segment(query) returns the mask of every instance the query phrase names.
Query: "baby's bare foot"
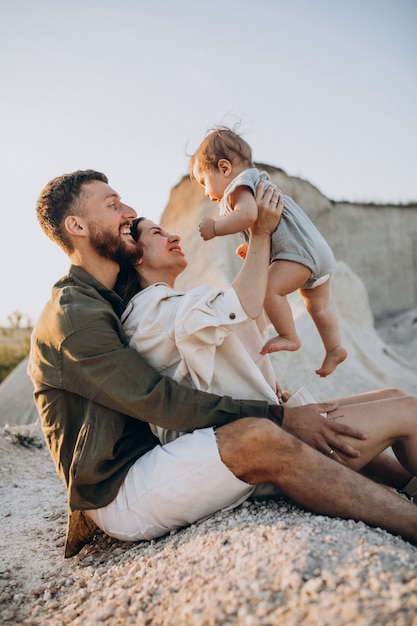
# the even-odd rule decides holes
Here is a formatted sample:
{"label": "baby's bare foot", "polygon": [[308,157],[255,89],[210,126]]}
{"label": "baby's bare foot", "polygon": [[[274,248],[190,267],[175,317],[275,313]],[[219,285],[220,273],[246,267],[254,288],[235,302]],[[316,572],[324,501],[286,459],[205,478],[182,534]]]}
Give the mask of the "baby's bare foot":
{"label": "baby's bare foot", "polygon": [[278,335],[271,339],[265,344],[260,352],[262,354],[267,354],[284,350],[287,351],[294,351],[298,350],[301,346],[301,341],[297,335],[288,336]]}
{"label": "baby's bare foot", "polygon": [[321,377],[326,377],[330,374],[336,369],[338,365],[346,359],[348,355],[347,351],[341,346],[339,346],[326,353],[326,355],[320,369],[316,370],[316,373]]}

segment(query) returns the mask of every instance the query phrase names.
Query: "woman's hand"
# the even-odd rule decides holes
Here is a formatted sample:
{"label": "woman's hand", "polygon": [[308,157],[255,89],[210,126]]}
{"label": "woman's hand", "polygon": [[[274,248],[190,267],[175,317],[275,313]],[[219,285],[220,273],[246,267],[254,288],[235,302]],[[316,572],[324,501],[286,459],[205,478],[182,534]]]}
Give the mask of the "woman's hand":
{"label": "woman's hand", "polygon": [[[283,202],[279,197],[277,189],[268,189],[264,192],[258,189],[256,199],[258,204],[254,206],[258,213],[256,220],[250,228],[251,234],[244,262],[238,274],[233,281],[232,286],[235,290],[245,312],[249,318],[255,319],[262,313],[267,287],[270,258],[271,233],[276,228],[282,212]],[[234,215],[235,210],[227,215],[224,219]],[[250,197],[253,204],[253,196]]]}
{"label": "woman's hand", "polygon": [[245,260],[247,253],[248,248],[248,244],[246,243],[241,243],[236,250],[236,255],[239,257],[243,260]]}
{"label": "woman's hand", "polygon": [[278,225],[281,217],[284,203],[282,194],[278,188],[274,185],[269,187],[264,191],[264,185],[261,181],[257,188],[255,199],[258,209],[258,217],[257,219],[250,229],[252,235],[259,234],[272,234]]}
{"label": "woman's hand", "polygon": [[276,392],[277,398],[280,404],[287,402],[291,396],[290,392],[286,390],[282,390],[278,382],[276,381],[275,380]]}
{"label": "woman's hand", "polygon": [[286,407],[282,426],[285,430],[319,451],[344,465],[348,464],[341,454],[349,457],[356,458],[360,456],[360,452],[340,438],[339,435],[345,435],[355,439],[363,440],[367,439],[367,434],[344,424],[326,419],[320,413],[330,413],[338,408],[338,402],[327,402],[329,403],[312,404],[296,407]]}

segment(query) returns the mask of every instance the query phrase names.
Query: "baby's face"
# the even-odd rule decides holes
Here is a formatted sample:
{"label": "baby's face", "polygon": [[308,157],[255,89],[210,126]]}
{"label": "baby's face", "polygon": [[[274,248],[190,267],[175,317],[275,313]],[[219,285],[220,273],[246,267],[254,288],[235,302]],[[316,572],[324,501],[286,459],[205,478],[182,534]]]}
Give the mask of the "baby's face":
{"label": "baby's face", "polygon": [[216,170],[204,171],[197,166],[193,169],[193,176],[202,187],[204,187],[206,197],[213,201],[219,202],[223,198],[224,192],[229,183],[229,180],[221,169]]}

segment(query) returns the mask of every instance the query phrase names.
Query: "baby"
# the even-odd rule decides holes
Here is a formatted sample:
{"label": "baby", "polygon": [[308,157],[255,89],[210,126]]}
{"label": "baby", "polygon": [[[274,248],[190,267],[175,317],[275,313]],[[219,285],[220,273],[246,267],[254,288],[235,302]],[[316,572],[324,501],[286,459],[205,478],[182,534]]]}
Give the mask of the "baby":
{"label": "baby", "polygon": [[[262,349],[262,354],[285,350],[294,351],[300,348],[301,342],[296,332],[291,310],[286,296],[298,289],[322,339],[325,349],[325,356],[321,366],[316,372],[320,377],[327,377],[347,356],[347,352],[341,344],[338,321],[329,304],[330,276],[333,270],[334,258],[330,247],[309,218],[289,196],[284,196],[284,208],[280,222],[271,239],[271,264],[269,272],[268,288],[264,308],[277,333]],[[190,160],[190,176],[204,187],[206,196],[219,203],[220,217],[215,220],[210,217],[204,217],[199,226],[200,234],[204,240],[241,232],[248,242],[249,228],[257,219],[257,208],[254,197],[257,186],[261,181],[267,186],[272,184],[267,173],[258,171],[253,165],[251,148],[241,137],[227,127],[217,127],[208,133]],[[238,256],[245,257],[247,243],[237,249]]]}

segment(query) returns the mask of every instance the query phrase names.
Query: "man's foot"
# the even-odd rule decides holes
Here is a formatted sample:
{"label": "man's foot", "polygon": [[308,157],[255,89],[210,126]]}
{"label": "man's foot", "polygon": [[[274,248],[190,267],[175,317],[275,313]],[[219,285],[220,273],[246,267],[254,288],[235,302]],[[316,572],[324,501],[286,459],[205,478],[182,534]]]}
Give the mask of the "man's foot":
{"label": "man's foot", "polygon": [[326,353],[326,355],[320,369],[316,370],[316,373],[321,377],[326,377],[330,374],[336,369],[338,365],[346,359],[348,355],[347,351],[341,346],[339,346]]}
{"label": "man's foot", "polygon": [[301,341],[297,335],[288,336],[278,335],[271,339],[265,344],[259,354],[267,354],[284,350],[287,351],[294,351],[298,350],[301,346]]}

